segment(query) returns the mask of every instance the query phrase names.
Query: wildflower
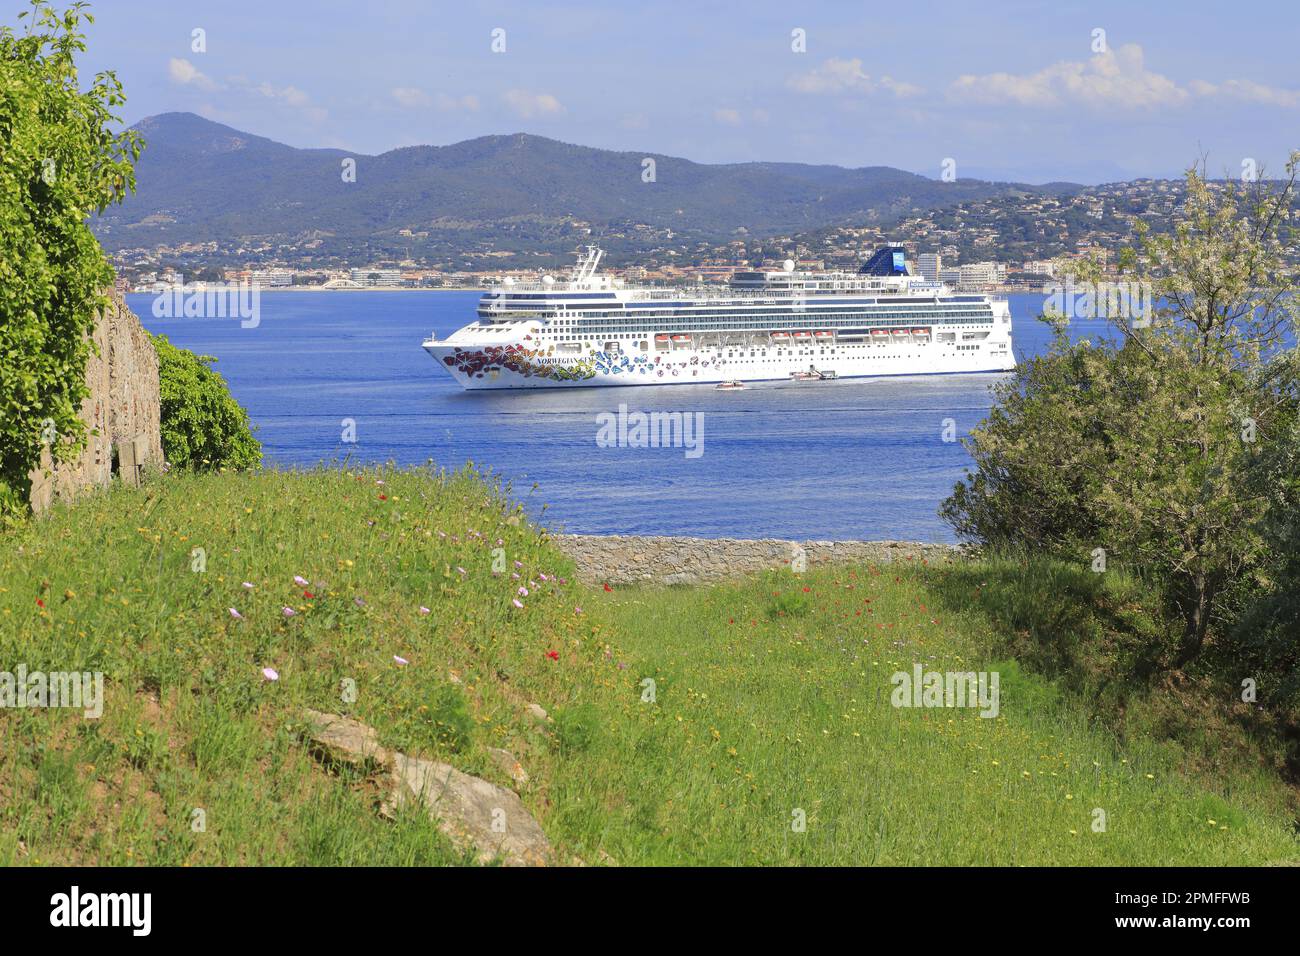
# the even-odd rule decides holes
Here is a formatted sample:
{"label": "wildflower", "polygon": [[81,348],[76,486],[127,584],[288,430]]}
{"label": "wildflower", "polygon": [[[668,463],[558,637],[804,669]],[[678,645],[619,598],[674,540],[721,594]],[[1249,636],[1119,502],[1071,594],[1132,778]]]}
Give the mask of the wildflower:
{"label": "wildflower", "polygon": [[514,566],[516,569],[520,569],[523,567],[523,563],[518,560],[514,561]]}
{"label": "wildflower", "polygon": [[251,583],[246,581],[242,583],[242,587],[246,589],[252,589],[256,586]]}
{"label": "wildflower", "polygon": [[310,582],[298,574],[294,576],[294,581],[298,586],[303,587],[307,586]]}
{"label": "wildflower", "polygon": [[529,592],[526,587],[520,586],[517,591],[519,596],[527,596]]}
{"label": "wildflower", "polygon": [[581,606],[575,606],[574,610],[576,614],[582,614],[583,612]]}
{"label": "wildflower", "polygon": [[603,585],[604,592],[612,592],[612,587],[606,581]]}
{"label": "wildflower", "polygon": [[397,655],[393,655],[393,659],[398,665],[403,666],[409,664],[408,660]]}
{"label": "wildflower", "polygon": [[524,605],[516,598],[512,599],[512,603],[516,608],[523,609]]}
{"label": "wildflower", "polygon": [[558,661],[559,657],[558,652],[554,650],[548,650],[545,656],[554,661]]}
{"label": "wildflower", "polygon": [[228,610],[231,617],[238,620],[242,619],[242,615],[233,607],[229,607]]}
{"label": "wildflower", "polygon": [[461,566],[457,566],[456,571],[463,576],[467,573],[465,569]]}
{"label": "wildflower", "polygon": [[419,606],[419,612],[422,616],[431,613],[429,608],[423,606]]}
{"label": "wildflower", "polygon": [[36,599],[36,603],[39,607],[43,609],[45,608],[45,603],[41,598]]}
{"label": "wildflower", "polygon": [[314,599],[314,594],[308,590],[304,590],[303,595],[304,599]]}
{"label": "wildflower", "polygon": [[268,681],[278,681],[279,675],[277,671],[269,667],[267,667],[262,670],[263,677]]}
{"label": "wildflower", "polygon": [[385,501],[387,500],[387,496],[381,493],[378,497],[380,501]]}
{"label": "wildflower", "polygon": [[282,615],[287,618],[295,615],[296,613],[293,608],[286,606],[282,606]]}
{"label": "wildflower", "polygon": [[367,603],[360,597],[354,597],[354,604],[358,607],[364,607]]}

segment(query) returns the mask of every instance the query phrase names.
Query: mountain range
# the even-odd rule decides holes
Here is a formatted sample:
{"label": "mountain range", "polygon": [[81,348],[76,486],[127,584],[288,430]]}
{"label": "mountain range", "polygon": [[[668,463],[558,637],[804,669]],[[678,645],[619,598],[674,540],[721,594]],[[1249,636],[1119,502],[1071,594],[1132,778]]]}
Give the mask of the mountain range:
{"label": "mountain range", "polygon": [[[653,153],[621,152],[574,145],[524,133],[485,136],[450,145],[406,147],[371,156],[334,149],[295,148],[187,113],[165,113],[137,123],[147,146],[137,164],[137,191],[123,205],[111,208],[93,224],[108,250],[213,242],[228,248],[254,237],[294,244],[311,238],[391,245],[397,235],[422,234],[428,242],[452,247],[514,236],[521,245],[575,245],[573,233],[630,235],[640,230],[648,242],[668,235],[714,240],[739,233],[754,236],[785,234],[835,225],[887,225],[909,214],[976,199],[1010,195],[1074,193],[1083,187],[1067,183],[1031,185],[964,179],[947,182],[884,166],[845,167],[773,162],[710,165]],[[355,163],[355,182],[343,175],[349,160]],[[653,160],[653,181],[647,181],[647,160]]]}

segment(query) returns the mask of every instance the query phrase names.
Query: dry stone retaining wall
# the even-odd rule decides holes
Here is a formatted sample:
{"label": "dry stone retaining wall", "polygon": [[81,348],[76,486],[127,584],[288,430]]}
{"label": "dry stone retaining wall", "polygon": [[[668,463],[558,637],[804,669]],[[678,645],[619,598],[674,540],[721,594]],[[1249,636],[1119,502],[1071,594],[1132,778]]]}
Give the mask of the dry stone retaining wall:
{"label": "dry stone retaining wall", "polygon": [[690,584],[739,576],[772,568],[788,568],[801,547],[808,566],[829,562],[865,562],[924,561],[932,565],[960,557],[961,549],[954,545],[891,541],[813,541],[795,542],[778,539],[753,539],[599,535],[557,535],[556,543],[575,560],[579,579],[591,583],[624,584],[638,582]]}
{"label": "dry stone retaining wall", "polygon": [[87,427],[87,440],[82,455],[75,461],[54,465],[47,451],[43,452],[40,465],[31,473],[31,505],[37,514],[46,509],[55,498],[71,498],[84,488],[108,484],[112,475],[112,449],[117,447],[125,481],[134,481],[139,473],[128,465],[159,467],[163,460],[160,429],[159,369],[156,351],[139,321],[119,294],[113,294],[108,305],[98,319],[92,337],[98,348],[87,360],[86,376],[89,393],[82,406],[81,417]]}

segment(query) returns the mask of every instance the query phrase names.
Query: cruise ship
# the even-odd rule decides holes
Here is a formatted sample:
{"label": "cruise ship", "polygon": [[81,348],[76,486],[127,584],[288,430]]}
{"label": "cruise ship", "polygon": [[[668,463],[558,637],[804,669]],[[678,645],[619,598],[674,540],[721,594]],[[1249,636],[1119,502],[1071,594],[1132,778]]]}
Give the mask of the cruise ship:
{"label": "cruise ship", "polygon": [[430,337],[422,347],[466,389],[692,384],[843,379],[864,377],[1005,372],[1015,367],[1008,302],[982,294],[961,294],[911,273],[902,247],[891,245],[878,249],[858,272],[798,271],[790,260],[776,271],[737,271],[726,286],[709,289],[633,287],[598,271],[602,251],[588,246],[568,280],[545,276],[537,283],[506,280],[481,296],[475,321],[444,338]]}

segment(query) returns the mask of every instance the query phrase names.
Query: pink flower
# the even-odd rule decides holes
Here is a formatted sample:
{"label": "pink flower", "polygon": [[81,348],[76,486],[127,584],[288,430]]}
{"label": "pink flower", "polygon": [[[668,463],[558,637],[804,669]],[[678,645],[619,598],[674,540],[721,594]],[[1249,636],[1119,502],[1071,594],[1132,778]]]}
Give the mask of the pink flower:
{"label": "pink flower", "polygon": [[516,560],[514,563],[514,568],[519,569],[523,567],[523,563],[520,561]]}
{"label": "pink flower", "polygon": [[521,596],[527,596],[529,592],[526,587],[522,586],[518,588],[517,593]]}
{"label": "pink flower", "polygon": [[427,615],[431,613],[429,608],[420,605],[419,610],[420,615]]}
{"label": "pink flower", "polygon": [[463,567],[457,566],[456,570],[459,574],[464,575],[467,573]]}
{"label": "pink flower", "polygon": [[575,613],[580,614],[584,613],[581,607],[581,606],[575,606]]}
{"label": "pink flower", "polygon": [[310,582],[301,576],[295,574],[294,580],[297,585],[301,587],[307,586]]}
{"label": "pink flower", "polygon": [[408,660],[394,654],[393,658],[395,662],[399,665],[405,665],[410,664]]}
{"label": "pink flower", "polygon": [[524,605],[517,599],[512,599],[512,603],[516,608],[523,609]]}
{"label": "pink flower", "polygon": [[269,667],[267,667],[262,670],[263,677],[268,681],[278,681],[279,675],[277,671]]}
{"label": "pink flower", "polygon": [[256,586],[249,582],[243,582],[242,587],[246,589],[252,589]]}
{"label": "pink flower", "polygon": [[354,604],[358,607],[364,607],[366,603],[361,597],[354,597]]}
{"label": "pink flower", "polygon": [[233,607],[229,607],[228,610],[231,617],[238,620],[242,619],[242,615]]}
{"label": "pink flower", "polygon": [[286,606],[282,606],[282,613],[285,618],[295,616],[296,613],[293,608]]}

